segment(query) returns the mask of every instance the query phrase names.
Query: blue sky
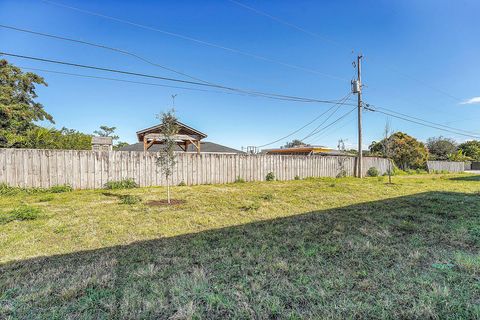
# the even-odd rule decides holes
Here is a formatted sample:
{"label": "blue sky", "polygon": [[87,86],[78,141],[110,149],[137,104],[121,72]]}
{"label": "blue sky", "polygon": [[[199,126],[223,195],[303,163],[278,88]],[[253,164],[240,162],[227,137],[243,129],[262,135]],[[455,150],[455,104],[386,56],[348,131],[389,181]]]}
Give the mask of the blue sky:
{"label": "blue sky", "polygon": [[[363,70],[365,102],[436,122],[475,132],[480,132],[480,98],[480,82],[479,1],[280,1],[237,0],[318,35],[312,36],[245,9],[227,0],[205,1],[136,1],[96,1],[54,0],[59,3],[111,16],[224,46],[318,72],[310,72],[224,50],[57,6],[40,0],[1,0],[0,5],[0,23],[7,25],[98,43],[130,51],[155,62],[212,82],[234,87],[321,99],[339,99],[347,94],[355,71],[351,63],[356,57],[352,49],[365,55]],[[91,133],[102,124],[117,127],[122,141],[135,142],[137,130],[156,124],[155,114],[171,108],[171,94],[177,94],[176,109],[180,120],[208,134],[207,140],[238,148],[250,145],[260,145],[277,139],[297,129],[327,109],[329,105],[273,100],[264,98],[148,86],[66,76],[38,71],[50,85],[46,88],[38,88],[39,100],[54,117],[57,127],[64,126]],[[127,56],[96,48],[0,29],[1,51],[171,77],[180,76]],[[356,147],[356,119],[353,113],[308,142],[334,147],[340,138],[345,139],[349,147]],[[111,74],[12,58],[7,59],[19,66],[172,85],[159,81]],[[470,138],[390,118],[392,129],[404,131],[423,140],[433,136],[443,135],[462,141]],[[378,113],[364,112],[364,145],[381,138],[386,117]],[[286,140],[304,137],[320,123],[321,119]],[[349,107],[342,107],[332,120],[345,113]],[[317,73],[329,74],[342,79],[334,79]],[[474,98],[470,104],[460,104]],[[280,146],[285,140],[271,146]]]}

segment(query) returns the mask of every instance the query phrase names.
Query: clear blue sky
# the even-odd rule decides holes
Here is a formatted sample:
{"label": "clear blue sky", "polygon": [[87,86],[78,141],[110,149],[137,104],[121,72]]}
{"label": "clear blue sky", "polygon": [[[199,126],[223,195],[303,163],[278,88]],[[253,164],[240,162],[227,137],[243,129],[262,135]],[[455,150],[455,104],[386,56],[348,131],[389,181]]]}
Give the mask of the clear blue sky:
{"label": "clear blue sky", "polygon": [[[213,82],[235,87],[322,99],[338,99],[350,91],[349,81],[354,74],[352,48],[364,54],[364,100],[369,103],[388,107],[404,113],[480,133],[480,103],[462,104],[449,94],[464,101],[480,96],[480,18],[480,2],[475,0],[465,1],[280,1],[237,0],[245,4],[268,13],[324,37],[328,40],[306,34],[248,10],[226,0],[206,1],[95,1],[57,0],[60,3],[180,34],[346,79],[339,80],[273,63],[71,10],[38,0],[1,0],[0,5],[0,23],[17,27],[104,44],[133,52],[151,60]],[[264,98],[202,92],[70,77],[38,71],[50,85],[39,89],[39,100],[54,117],[57,127],[64,126],[91,133],[102,124],[117,127],[122,141],[135,142],[137,130],[156,124],[155,114],[171,107],[171,94],[177,94],[176,109],[180,120],[208,134],[208,140],[234,147],[263,144],[287,134],[300,127],[325,110],[329,105],[270,100]],[[0,29],[0,49],[8,52],[173,77],[179,76],[130,57],[99,49]],[[356,147],[356,121],[354,112],[311,142],[335,148],[339,138],[346,139],[349,147]],[[159,81],[110,74],[12,58],[7,60],[21,66],[141,81],[163,83]],[[442,135],[462,141],[467,138],[391,118],[391,126],[424,140],[428,137]],[[386,116],[366,112],[364,116],[364,145],[381,138]],[[287,140],[303,137],[316,126],[317,122]]]}

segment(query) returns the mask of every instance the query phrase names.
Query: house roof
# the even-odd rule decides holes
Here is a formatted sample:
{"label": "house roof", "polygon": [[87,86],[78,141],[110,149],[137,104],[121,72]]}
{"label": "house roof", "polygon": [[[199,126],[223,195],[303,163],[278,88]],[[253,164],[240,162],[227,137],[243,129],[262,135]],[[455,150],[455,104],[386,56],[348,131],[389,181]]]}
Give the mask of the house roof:
{"label": "house roof", "polygon": [[[198,140],[200,140],[206,138],[207,136],[206,134],[195,129],[177,120],[177,125],[180,127],[179,134],[181,134],[197,136]],[[156,125],[136,132],[137,136],[139,142],[142,142],[145,135],[151,133],[161,133],[161,124]]]}
{"label": "house roof", "polygon": [[[212,153],[235,154],[244,154],[243,151],[238,150],[225,146],[211,142],[201,141],[201,153]],[[120,151],[144,151],[144,143],[136,143],[117,149]],[[164,146],[161,144],[154,144],[147,150],[150,152],[157,152]],[[198,152],[193,145],[189,145],[187,151],[188,152]],[[177,145],[175,150],[178,152],[186,152]]]}
{"label": "house roof", "polygon": [[332,151],[332,149],[320,146],[299,146],[299,147],[271,149],[262,150],[263,153],[272,154],[312,154],[323,153]]}

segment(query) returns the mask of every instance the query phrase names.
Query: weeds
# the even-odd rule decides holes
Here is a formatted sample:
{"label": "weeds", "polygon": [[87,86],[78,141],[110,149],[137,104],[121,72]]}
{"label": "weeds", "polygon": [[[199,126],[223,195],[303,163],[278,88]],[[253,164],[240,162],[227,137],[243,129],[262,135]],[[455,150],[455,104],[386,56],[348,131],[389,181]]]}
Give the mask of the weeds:
{"label": "weeds", "polygon": [[118,197],[120,201],[118,201],[122,204],[124,204],[131,205],[140,203],[142,200],[139,196],[133,195],[119,195]]}
{"label": "weeds", "polygon": [[269,172],[266,176],[266,181],[274,181],[275,179],[275,174],[273,172]]}
{"label": "weeds", "polygon": [[7,213],[1,213],[0,216],[0,224],[5,224],[14,221],[34,220],[36,219],[40,216],[41,212],[42,211],[38,208],[25,205],[14,209]]}
{"label": "weeds", "polygon": [[106,183],[105,182],[104,188],[107,189],[113,190],[116,189],[128,189],[137,188],[138,186],[134,179],[130,178],[125,179],[116,181],[110,181]]}
{"label": "weeds", "polygon": [[237,176],[234,182],[237,183],[245,183],[245,181],[241,176]]}

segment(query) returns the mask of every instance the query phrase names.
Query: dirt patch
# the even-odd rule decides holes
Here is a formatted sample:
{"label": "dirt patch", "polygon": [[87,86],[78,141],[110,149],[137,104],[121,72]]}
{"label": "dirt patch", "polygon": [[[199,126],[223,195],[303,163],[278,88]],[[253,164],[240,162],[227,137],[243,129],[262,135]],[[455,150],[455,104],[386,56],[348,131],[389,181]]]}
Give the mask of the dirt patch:
{"label": "dirt patch", "polygon": [[186,201],[185,200],[175,199],[171,199],[169,205],[166,199],[162,200],[153,200],[146,203],[147,205],[152,206],[163,206],[176,205],[180,205],[186,203]]}

